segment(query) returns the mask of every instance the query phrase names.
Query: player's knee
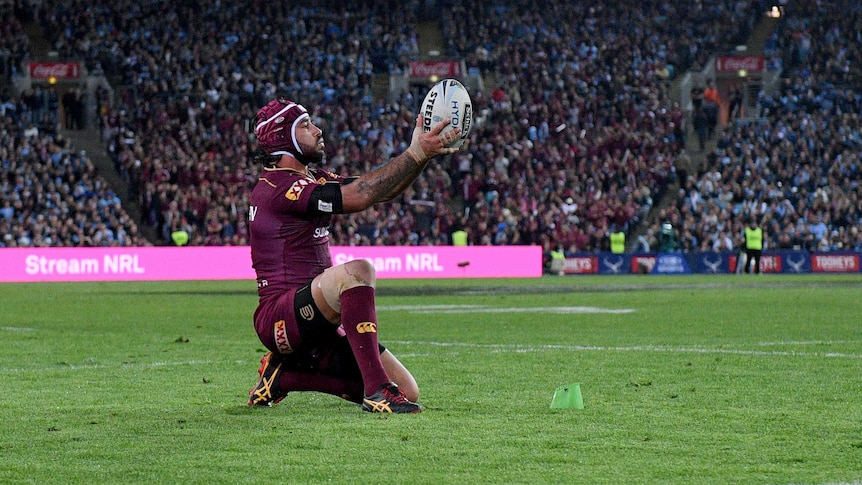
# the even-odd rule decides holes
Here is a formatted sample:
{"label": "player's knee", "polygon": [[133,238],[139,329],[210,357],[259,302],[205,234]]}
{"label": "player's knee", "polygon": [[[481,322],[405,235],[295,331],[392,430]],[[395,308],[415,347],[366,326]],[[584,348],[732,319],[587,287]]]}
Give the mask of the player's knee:
{"label": "player's knee", "polygon": [[407,399],[413,402],[418,402],[420,394],[418,385],[414,381],[406,383],[403,383],[403,385],[399,385],[399,388],[404,394]]}
{"label": "player's knee", "polygon": [[374,267],[367,259],[356,259],[343,264],[349,279],[354,281],[347,281],[349,286],[359,286],[361,285],[374,286],[376,282],[376,272]]}

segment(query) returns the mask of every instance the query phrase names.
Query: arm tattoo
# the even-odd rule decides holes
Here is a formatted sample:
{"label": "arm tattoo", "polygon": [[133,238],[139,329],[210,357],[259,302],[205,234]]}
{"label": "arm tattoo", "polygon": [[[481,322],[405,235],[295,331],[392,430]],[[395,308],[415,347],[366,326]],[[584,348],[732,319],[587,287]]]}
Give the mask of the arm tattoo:
{"label": "arm tattoo", "polygon": [[427,163],[417,164],[409,154],[403,152],[384,165],[373,170],[363,175],[356,181],[360,192],[367,195],[376,202],[395,197],[410,185],[424,168]]}

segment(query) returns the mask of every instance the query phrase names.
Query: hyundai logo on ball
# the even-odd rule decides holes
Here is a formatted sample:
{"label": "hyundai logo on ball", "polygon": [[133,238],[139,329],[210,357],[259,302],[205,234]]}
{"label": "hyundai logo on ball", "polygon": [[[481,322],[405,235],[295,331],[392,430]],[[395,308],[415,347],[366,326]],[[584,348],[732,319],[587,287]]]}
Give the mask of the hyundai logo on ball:
{"label": "hyundai logo on ball", "polygon": [[458,106],[458,100],[451,100],[451,126],[456,129],[460,123],[460,110]]}

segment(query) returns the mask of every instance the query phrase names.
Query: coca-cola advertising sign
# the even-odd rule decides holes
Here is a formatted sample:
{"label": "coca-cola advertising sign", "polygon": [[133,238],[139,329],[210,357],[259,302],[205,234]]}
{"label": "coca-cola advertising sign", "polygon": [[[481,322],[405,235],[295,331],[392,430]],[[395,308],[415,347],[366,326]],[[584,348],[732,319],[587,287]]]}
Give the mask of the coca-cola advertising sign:
{"label": "coca-cola advertising sign", "polygon": [[765,68],[765,57],[761,56],[723,56],[716,59],[716,71],[720,73],[736,73],[740,71],[745,71],[749,73],[761,73]]}
{"label": "coca-cola advertising sign", "polygon": [[78,78],[81,72],[80,63],[76,62],[27,62],[30,77],[34,79],[47,79],[51,78],[62,79],[71,79]]}
{"label": "coca-cola advertising sign", "polygon": [[457,61],[415,61],[410,63],[410,77],[415,78],[426,78],[434,76],[441,78],[461,77],[462,71],[461,62]]}

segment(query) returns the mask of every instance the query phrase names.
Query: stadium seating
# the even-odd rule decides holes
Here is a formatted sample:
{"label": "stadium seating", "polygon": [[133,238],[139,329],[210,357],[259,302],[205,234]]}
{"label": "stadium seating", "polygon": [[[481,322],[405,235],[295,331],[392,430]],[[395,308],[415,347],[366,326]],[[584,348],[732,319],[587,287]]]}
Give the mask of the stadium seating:
{"label": "stadium seating", "polygon": [[96,170],[92,162],[85,153],[76,149],[70,139],[59,134],[56,123],[33,123],[35,113],[19,98],[9,96],[4,99],[3,115],[0,120],[0,217],[0,247],[99,246],[146,246],[151,244],[139,234],[137,223],[126,213],[120,200]]}
{"label": "stadium seating", "polygon": [[[643,221],[674,180],[673,165],[685,142],[688,120],[668,92],[674,74],[705,65],[710,55],[745,41],[765,3],[727,0],[708,3],[643,2],[623,7],[598,3],[549,2],[539,10],[526,1],[462,3],[439,1],[445,54],[465,59],[468,69],[480,70],[494,88],[473,94],[477,120],[473,140],[460,154],[436,161],[403,197],[393,203],[333,220],[332,244],[448,244],[451,230],[465,228],[470,244],[540,244],[575,251],[604,250],[609,231],[630,231]],[[389,102],[371,97],[373,75],[402,72],[417,54],[417,12],[409,8],[389,9],[371,2],[347,2],[335,11],[315,3],[299,8],[250,2],[197,11],[167,2],[139,3],[123,1],[97,1],[83,13],[58,1],[46,1],[40,18],[62,58],[81,58],[90,69],[100,68],[126,88],[102,117],[109,153],[143,209],[141,223],[155,228],[160,244],[170,244],[170,234],[180,228],[190,233],[192,245],[246,244],[247,195],[258,171],[246,156],[255,147],[247,128],[256,108],[278,92],[308,105],[330,139],[326,168],[343,174],[363,171],[404,148],[422,89],[408,90]],[[769,206],[779,188],[788,193],[795,182],[774,173],[763,175],[761,165],[726,145],[716,152],[660,219],[673,222],[684,250],[711,249],[722,229],[735,243],[745,212]],[[793,13],[776,45],[789,53],[784,63],[815,75],[818,89],[847,77],[836,54],[859,49],[828,25],[798,20],[823,11]],[[729,144],[754,144],[767,153],[775,149],[766,137],[802,102],[824,102],[816,91],[814,101],[805,98],[812,81],[790,77],[784,93],[763,95],[764,118],[751,125],[731,125],[721,135]],[[771,244],[811,245],[799,238],[800,216],[776,200],[777,226],[766,229]],[[854,221],[835,225],[838,209],[820,209],[835,247],[858,247]],[[843,192],[842,207],[856,203],[853,173],[843,179],[827,170],[814,177],[823,194],[822,178],[832,179],[828,193]],[[727,166],[739,166],[763,188],[737,181]],[[656,225],[645,234],[642,250],[656,250]],[[822,30],[815,37],[801,25]],[[825,162],[812,160],[812,173]],[[858,92],[842,93],[858,102]],[[830,129],[848,129],[854,121]],[[700,188],[711,183],[716,193]],[[845,161],[859,152],[852,148]]]}
{"label": "stadium seating", "polygon": [[741,233],[748,217],[757,218],[764,229],[767,249],[800,249],[812,251],[862,251],[859,160],[862,153],[862,138],[859,133],[862,93],[858,87],[862,71],[847,60],[859,54],[859,44],[839,34],[853,30],[854,16],[845,14],[860,8],[852,2],[836,2],[829,10],[794,3],[774,42],[775,54],[785,69],[782,87],[773,93],[760,93],[759,115],[754,121],[738,121],[725,127],[713,152],[695,179],[681,190],[675,202],[651,228],[650,234],[655,235],[662,220],[672,221],[682,243],[680,250],[710,250],[723,232],[731,234],[734,248],[742,247]]}

